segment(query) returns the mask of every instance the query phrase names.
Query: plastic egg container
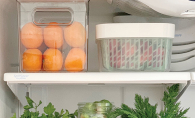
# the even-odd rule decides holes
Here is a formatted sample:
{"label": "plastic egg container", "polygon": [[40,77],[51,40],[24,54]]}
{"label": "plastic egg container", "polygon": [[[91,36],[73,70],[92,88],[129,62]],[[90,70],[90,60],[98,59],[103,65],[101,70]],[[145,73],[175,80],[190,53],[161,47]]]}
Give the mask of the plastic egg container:
{"label": "plastic egg container", "polygon": [[19,25],[20,33],[19,31],[20,68],[21,72],[65,72],[63,71],[74,72],[87,71],[87,45],[88,33],[87,29],[88,21],[87,23],[88,13],[88,1],[84,0],[68,2],[61,0],[61,2],[52,2],[54,1],[46,2],[22,2],[18,5],[19,9]]}
{"label": "plastic egg container", "polygon": [[170,71],[170,62],[171,54],[172,40],[174,36],[174,31],[175,27],[171,24],[149,24],[151,23],[145,24],[146,23],[140,24],[117,24],[107,24],[97,25],[96,30],[96,37],[98,45],[99,57],[100,67],[100,71]]}

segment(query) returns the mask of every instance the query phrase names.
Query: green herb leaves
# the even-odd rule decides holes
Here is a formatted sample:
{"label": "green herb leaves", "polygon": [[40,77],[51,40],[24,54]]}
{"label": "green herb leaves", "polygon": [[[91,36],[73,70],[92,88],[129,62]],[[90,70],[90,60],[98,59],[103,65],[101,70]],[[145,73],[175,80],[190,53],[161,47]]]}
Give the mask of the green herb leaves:
{"label": "green herb leaves", "polygon": [[14,116],[10,118],[16,118],[16,113],[13,115]]}
{"label": "green herb leaves", "polygon": [[135,99],[135,109],[129,108],[127,105],[123,104],[122,104],[121,108],[117,109],[116,112],[121,115],[122,115],[122,118],[158,118],[158,116],[156,112],[157,106],[157,104],[153,106],[149,103],[149,98],[144,98],[144,99],[139,95],[136,94]]}
{"label": "green herb leaves", "polygon": [[30,108],[31,108],[35,107],[33,105],[34,101],[28,97],[26,97],[26,99],[28,103]]}
{"label": "green herb leaves", "polygon": [[52,116],[52,115],[56,109],[55,110],[54,105],[51,104],[53,103],[49,103],[47,107],[44,107],[44,111],[47,115]]}
{"label": "green herb leaves", "polygon": [[156,111],[157,107],[157,105],[156,103],[153,107],[149,102],[149,98],[144,98],[144,99],[139,95],[136,94],[135,101],[135,105],[136,109],[133,110],[137,116],[139,118],[145,118],[143,117],[148,118],[158,118]]}
{"label": "green herb leaves", "polygon": [[149,103],[149,98],[144,98],[144,99],[139,95],[136,94],[135,97],[135,109],[129,108],[127,105],[123,104],[122,104],[121,108],[116,109],[114,112],[117,116],[121,115],[122,117],[123,118],[188,118],[184,116],[188,111],[189,109],[190,108],[183,110],[184,109],[179,107],[180,105],[180,103],[176,103],[177,101],[177,99],[176,98],[179,93],[179,84],[176,84],[172,86],[167,88],[167,91],[164,92],[164,96],[162,101],[165,103],[165,107],[164,110],[161,111],[159,115],[156,111],[157,107],[157,104],[154,105],[154,106]]}
{"label": "green herb leaves", "polygon": [[[69,114],[69,112],[67,109],[66,112],[62,109],[60,113],[55,111],[56,109],[55,110],[54,105],[51,104],[53,103],[49,103],[45,108],[44,106],[44,110],[43,108],[44,112],[40,117],[39,111],[37,111],[37,108],[42,104],[42,100],[41,102],[40,100],[38,106],[33,100],[28,97],[26,97],[26,99],[28,103],[28,105],[24,106],[24,111],[23,116],[22,114],[20,118],[68,118],[72,117],[70,118],[75,118],[74,114]],[[16,118],[16,114],[13,114],[15,115],[11,118]],[[34,110],[36,112],[33,112],[33,108]]]}
{"label": "green herb leaves", "polygon": [[164,94],[163,101],[165,105],[165,106],[164,110],[160,112],[160,114],[161,118],[188,118],[183,116],[188,112],[189,108],[184,110],[183,109],[183,108],[178,107],[180,106],[180,102],[178,103],[176,103],[177,99],[176,98],[179,92],[179,84],[175,84],[177,85],[174,85],[170,87],[166,88],[169,90],[167,91],[165,91]]}

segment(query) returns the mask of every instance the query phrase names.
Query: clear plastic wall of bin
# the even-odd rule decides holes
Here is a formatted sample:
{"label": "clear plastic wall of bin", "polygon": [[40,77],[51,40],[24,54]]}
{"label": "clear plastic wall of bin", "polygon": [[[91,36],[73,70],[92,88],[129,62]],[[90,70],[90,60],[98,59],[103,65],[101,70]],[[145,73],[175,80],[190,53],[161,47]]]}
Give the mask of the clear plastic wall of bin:
{"label": "clear plastic wall of bin", "polygon": [[87,71],[87,57],[88,23],[88,0],[67,0],[51,1],[52,0],[35,1],[37,0],[25,1],[22,0],[18,2],[18,8],[19,34],[20,66],[20,71],[23,72],[37,72],[35,73],[42,72],[78,72]]}

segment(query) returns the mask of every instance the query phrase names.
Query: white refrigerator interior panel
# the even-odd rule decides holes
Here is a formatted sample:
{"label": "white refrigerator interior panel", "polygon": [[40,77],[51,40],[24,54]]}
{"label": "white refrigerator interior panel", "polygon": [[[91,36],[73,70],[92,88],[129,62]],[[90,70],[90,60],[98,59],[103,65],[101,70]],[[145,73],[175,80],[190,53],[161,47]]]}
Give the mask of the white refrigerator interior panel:
{"label": "white refrigerator interior panel", "polygon": [[194,102],[195,96],[195,85],[191,85],[183,95],[180,99],[181,103],[181,106],[185,108],[189,108],[190,106],[190,109],[186,115],[187,116],[190,118],[194,118],[195,116],[195,111],[194,113],[195,109],[195,100]]}
{"label": "white refrigerator interior panel", "polygon": [[12,0],[1,0],[0,3],[0,58],[1,56],[0,61],[0,118],[10,118],[13,114],[13,113],[17,112],[17,100],[16,100],[14,95],[10,90],[7,85],[6,82],[3,81],[3,76],[5,72],[12,72],[17,71],[17,68],[13,67],[13,68],[10,66],[15,66],[16,63],[17,65],[18,57],[17,50],[14,49],[18,47],[17,42],[17,18],[17,14],[16,1]]}
{"label": "white refrigerator interior panel", "polygon": [[96,72],[99,71],[98,53],[97,45],[95,41],[96,40],[95,37],[96,33],[95,28],[97,24],[108,23],[109,23],[113,22],[114,10],[114,8],[110,5],[108,4],[106,0],[90,0],[89,5],[89,32],[88,49],[88,71],[92,72]]}
{"label": "white refrigerator interior panel", "polygon": [[39,110],[42,111],[43,107],[48,105],[50,101],[53,105],[54,105],[57,111],[61,111],[61,109],[68,109],[70,113],[72,113],[78,108],[77,104],[80,102],[90,102],[99,101],[103,99],[107,99],[112,102],[117,106],[120,106],[122,101],[121,100],[121,90],[120,86],[116,86],[92,85],[65,85],[61,84],[63,85],[56,85],[46,86],[42,85],[41,87],[39,86],[33,86],[33,84],[30,88],[30,96],[34,101],[38,103],[40,99],[44,103],[40,106]]}

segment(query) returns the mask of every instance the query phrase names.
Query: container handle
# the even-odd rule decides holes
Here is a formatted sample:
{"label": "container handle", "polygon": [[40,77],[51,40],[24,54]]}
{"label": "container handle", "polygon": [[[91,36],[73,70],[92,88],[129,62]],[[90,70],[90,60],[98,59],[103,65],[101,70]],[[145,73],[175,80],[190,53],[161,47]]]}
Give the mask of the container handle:
{"label": "container handle", "polygon": [[36,12],[69,12],[71,15],[71,20],[69,22],[65,23],[66,22],[62,23],[56,23],[59,25],[68,26],[66,25],[71,25],[73,23],[74,19],[74,13],[72,9],[68,7],[59,8],[53,7],[43,7],[39,8],[35,8],[32,13],[32,21],[34,24],[40,26],[38,25],[42,26],[51,25],[57,25],[54,23],[55,24],[51,23],[44,23],[35,21],[35,16]]}

